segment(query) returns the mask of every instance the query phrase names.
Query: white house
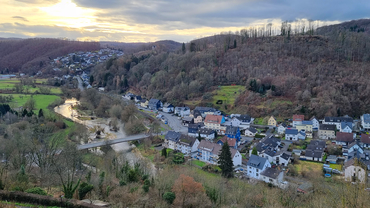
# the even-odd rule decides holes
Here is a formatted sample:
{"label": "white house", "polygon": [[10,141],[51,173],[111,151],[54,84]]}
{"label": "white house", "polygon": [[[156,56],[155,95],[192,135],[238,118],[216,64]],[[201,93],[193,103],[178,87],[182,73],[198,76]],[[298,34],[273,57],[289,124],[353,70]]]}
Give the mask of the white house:
{"label": "white house", "polygon": [[362,167],[361,166],[359,161],[355,158],[352,159],[347,161],[344,166],[345,168],[345,180],[347,181],[354,182],[358,181],[362,183],[364,183],[366,180],[366,170]]}
{"label": "white house", "polygon": [[312,126],[313,130],[318,130],[319,126],[319,122],[317,118],[314,116],[309,120],[312,121]]}
{"label": "white house", "polygon": [[181,117],[190,116],[190,108],[188,107],[175,107],[174,115],[175,114],[176,114]]}
{"label": "white house", "polygon": [[298,130],[296,129],[286,129],[285,132],[285,138],[286,140],[297,141],[298,139]]}
{"label": "white house", "polygon": [[[202,140],[198,146],[198,152],[197,159],[198,159],[207,163],[214,164],[218,164],[218,159],[221,152],[222,146],[218,144],[205,140]],[[234,166],[238,166],[242,164],[242,157],[239,151],[235,149],[231,148],[230,147],[231,155],[233,160],[233,164]]]}
{"label": "white house", "polygon": [[181,135],[179,141],[178,139],[177,147],[176,149],[180,151],[184,154],[189,155],[192,153],[197,151],[198,149],[198,145],[200,144],[199,140],[193,137],[192,137],[185,135]]}
{"label": "white house", "polygon": [[252,127],[251,127],[245,130],[245,136],[247,136],[254,137],[258,131],[254,128]]}
{"label": "white house", "polygon": [[343,122],[352,123],[353,126],[353,119],[353,118],[346,116],[342,117],[325,117],[324,121],[323,119],[323,124],[327,124],[336,125],[336,127],[339,131],[341,128],[341,122]]}
{"label": "white house", "polygon": [[285,134],[285,129],[286,131],[287,125],[285,123],[281,123],[280,125],[279,123],[277,130],[278,134]]}
{"label": "white house", "polygon": [[352,123],[348,122],[341,122],[341,125],[340,132],[352,133]]}
{"label": "white house", "polygon": [[236,167],[234,166],[238,166],[242,165],[242,156],[238,150],[231,148],[230,149],[233,162],[233,166]]}
{"label": "white house", "polygon": [[304,119],[304,115],[293,115],[293,127],[297,127],[295,126],[298,125],[302,124],[302,122]]}
{"label": "white house", "polygon": [[298,132],[298,139],[305,140],[306,136],[306,132],[303,130],[302,130]]}
{"label": "white house", "polygon": [[215,138],[215,131],[211,129],[204,128],[200,128],[198,131],[198,132],[202,138],[204,138],[209,141],[213,141]]}
{"label": "white house", "polygon": [[275,186],[279,186],[283,181],[284,176],[284,172],[275,168],[267,168],[261,173],[260,180],[261,180],[267,183],[269,183]]}
{"label": "white house", "polygon": [[361,124],[363,129],[368,130],[370,129],[370,114],[363,114],[361,117]]}
{"label": "white house", "polygon": [[163,106],[163,112],[169,113],[173,113],[174,111],[174,106],[173,105],[169,103],[165,103]]}
{"label": "white house", "polygon": [[241,129],[246,129],[250,127],[251,122],[255,119],[250,116],[246,114],[243,114],[245,115],[236,116],[231,119],[231,125],[234,127],[239,127]]}
{"label": "white house", "polygon": [[175,150],[177,149],[177,144],[180,138],[181,135],[182,134],[174,131],[168,131],[165,137],[164,147],[165,146],[167,148]]}
{"label": "white house", "polygon": [[267,159],[265,158],[254,155],[251,155],[249,160],[247,164],[247,176],[260,180],[260,174],[268,168],[272,166],[271,165]]}
{"label": "white house", "polygon": [[350,154],[352,152],[356,151],[360,153],[361,154],[365,153],[364,152],[363,148],[362,148],[358,142],[352,142],[352,143],[348,145],[348,154]]}

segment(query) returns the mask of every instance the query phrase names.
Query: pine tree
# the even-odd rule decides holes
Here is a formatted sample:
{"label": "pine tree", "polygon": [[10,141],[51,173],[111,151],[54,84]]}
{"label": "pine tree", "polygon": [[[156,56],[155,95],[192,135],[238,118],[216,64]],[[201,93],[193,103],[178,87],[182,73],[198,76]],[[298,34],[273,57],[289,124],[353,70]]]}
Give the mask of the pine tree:
{"label": "pine tree", "polygon": [[166,158],[167,158],[167,148],[163,148],[161,154],[163,156]]}
{"label": "pine tree", "polygon": [[258,155],[258,153],[256,147],[254,147],[252,151],[253,156],[254,155]]}
{"label": "pine tree", "polygon": [[183,43],[182,46],[182,53],[184,54],[186,51],[185,43]]}
{"label": "pine tree", "polygon": [[90,85],[92,85],[94,81],[94,76],[92,75],[91,74],[90,78],[89,82],[90,80]]}
{"label": "pine tree", "polygon": [[238,47],[237,46],[237,43],[235,38],[234,40],[234,48]]}
{"label": "pine tree", "polygon": [[44,117],[43,112],[43,110],[41,108],[38,113],[38,116],[39,118]]}
{"label": "pine tree", "polygon": [[233,177],[233,162],[232,160],[230,148],[227,142],[225,142],[222,147],[218,162],[220,168],[221,168],[223,178],[224,177],[229,178]]}
{"label": "pine tree", "polygon": [[200,131],[198,134],[198,138],[199,142],[202,140],[202,136],[201,138]]}

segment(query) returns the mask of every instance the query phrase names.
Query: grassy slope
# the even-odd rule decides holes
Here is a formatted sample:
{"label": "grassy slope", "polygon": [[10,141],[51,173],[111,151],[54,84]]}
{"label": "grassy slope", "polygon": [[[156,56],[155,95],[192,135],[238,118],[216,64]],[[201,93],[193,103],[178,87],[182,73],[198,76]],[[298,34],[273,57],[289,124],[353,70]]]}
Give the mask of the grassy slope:
{"label": "grassy slope", "polygon": [[[20,82],[19,80],[13,79],[3,79],[1,80],[0,81],[0,89],[12,90],[13,89],[15,84]],[[24,88],[28,88],[28,89],[30,93],[34,93],[36,90],[40,91],[37,85],[47,81],[46,79],[37,79],[36,82],[37,84],[35,88],[27,86]],[[47,86],[47,87],[51,89],[51,93],[54,94],[61,94],[62,92],[60,88]]]}
{"label": "grassy slope", "polygon": [[[53,95],[33,95],[34,100],[35,98],[36,104],[36,108],[37,112],[41,107],[43,110],[47,110],[47,106],[54,101],[59,98],[59,96]],[[14,100],[10,103],[11,107],[13,105],[15,105],[15,107],[19,107],[25,104],[27,100],[31,97],[31,95],[17,94],[12,94],[12,95],[14,98]],[[10,94],[8,94],[0,94],[1,95],[6,96]]]}
{"label": "grassy slope", "polygon": [[234,103],[237,97],[246,90],[245,86],[237,85],[233,86],[221,86],[216,90],[213,93],[213,103],[215,103],[219,100],[222,100],[225,104],[229,105]]}

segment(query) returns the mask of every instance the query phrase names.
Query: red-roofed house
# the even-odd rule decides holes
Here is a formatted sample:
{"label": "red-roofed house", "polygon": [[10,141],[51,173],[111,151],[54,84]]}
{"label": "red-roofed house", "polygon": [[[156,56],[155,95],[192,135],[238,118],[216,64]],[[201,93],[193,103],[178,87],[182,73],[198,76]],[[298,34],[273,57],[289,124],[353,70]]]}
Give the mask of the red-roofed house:
{"label": "red-roofed house", "polygon": [[[219,115],[207,115],[204,121],[205,128],[211,129],[216,131],[219,132],[220,132],[222,128],[221,126],[225,121],[224,117]],[[225,129],[226,131],[226,128]]]}
{"label": "red-roofed house", "polygon": [[293,115],[293,127],[297,127],[295,126],[298,125],[302,124],[302,122],[304,119],[304,115]]}
{"label": "red-roofed house", "polygon": [[226,136],[225,136],[222,138],[218,141],[217,140],[217,144],[223,145],[226,141],[228,143],[231,148],[237,149],[237,140],[234,138],[230,138]]}
{"label": "red-roofed house", "polygon": [[353,133],[337,132],[336,137],[336,144],[339,145],[348,145],[354,141],[354,136],[353,136],[354,134]]}
{"label": "red-roofed house", "polygon": [[361,140],[360,140],[363,145],[363,147],[368,148],[370,147],[370,135],[366,134],[361,134]]}

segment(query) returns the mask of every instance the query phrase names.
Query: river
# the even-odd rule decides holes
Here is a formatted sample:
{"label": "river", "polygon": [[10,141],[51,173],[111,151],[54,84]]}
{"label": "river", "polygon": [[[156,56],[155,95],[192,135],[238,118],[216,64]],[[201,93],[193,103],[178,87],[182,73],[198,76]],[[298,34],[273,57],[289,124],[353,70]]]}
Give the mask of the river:
{"label": "river", "polygon": [[[122,127],[123,124],[121,123],[117,126],[121,127],[118,132],[111,131],[108,124],[109,124],[110,119],[100,118],[92,120],[82,120],[78,119],[78,112],[71,107],[79,104],[79,101],[75,99],[67,99],[64,104],[56,107],[54,109],[55,112],[63,116],[72,120],[77,123],[84,125],[89,129],[96,128],[104,129],[104,133],[101,135],[107,139],[123,138],[127,136]],[[122,155],[125,159],[127,161],[132,165],[136,162],[145,158],[137,151],[136,152],[132,151],[135,147],[135,145],[131,145],[127,142],[123,142],[117,144],[111,145],[112,149],[117,153]],[[89,143],[96,141],[95,137],[95,133],[91,133],[89,137]],[[153,175],[156,173],[156,169],[153,163],[150,163],[150,168]]]}

